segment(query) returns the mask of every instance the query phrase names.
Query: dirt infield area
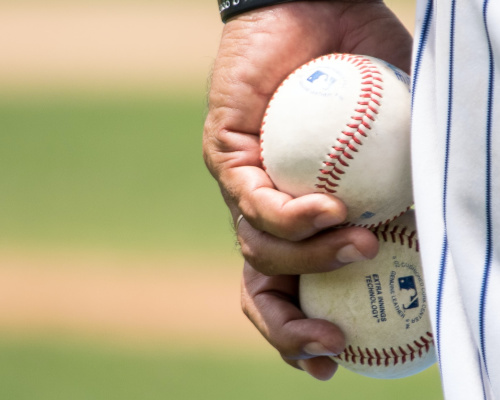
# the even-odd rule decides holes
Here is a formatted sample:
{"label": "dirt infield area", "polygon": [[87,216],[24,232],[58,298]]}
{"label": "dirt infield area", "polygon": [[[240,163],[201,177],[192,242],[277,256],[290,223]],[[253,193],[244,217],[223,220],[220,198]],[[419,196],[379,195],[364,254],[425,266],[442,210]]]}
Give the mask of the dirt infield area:
{"label": "dirt infield area", "polygon": [[228,348],[246,346],[252,348],[263,346],[264,342],[240,310],[239,295],[241,263],[239,256],[224,260],[202,256],[181,258],[136,256],[98,253],[32,252],[26,254],[16,251],[9,252],[3,251],[0,255],[0,332],[4,335],[19,337],[48,337],[60,335],[72,338],[91,339],[130,346],[169,346],[175,342],[176,347],[205,348],[219,345]]}
{"label": "dirt infield area", "polygon": [[[173,90],[205,90],[207,78],[214,60],[223,26],[220,20],[215,1],[202,1],[189,5],[179,5],[173,2],[119,2],[108,0],[103,2],[83,1],[62,2],[55,0],[36,2],[27,0],[19,2],[0,2],[0,35],[8,40],[0,41],[0,86],[4,91],[8,88],[29,90],[40,89],[66,88],[84,90],[91,88],[102,90],[108,89],[159,90],[163,92]],[[414,24],[414,0],[386,0],[388,4],[412,32]]]}
{"label": "dirt infield area", "polygon": [[48,0],[37,2],[27,0],[19,2],[0,2],[0,36],[9,39],[0,41],[0,87],[25,90],[44,89],[56,87],[83,90],[93,87],[102,90],[110,89],[155,90],[166,91],[185,88],[202,91],[216,53],[223,25],[219,19],[216,3],[204,1],[185,6],[170,2],[108,1],[99,2],[79,0],[67,2]]}

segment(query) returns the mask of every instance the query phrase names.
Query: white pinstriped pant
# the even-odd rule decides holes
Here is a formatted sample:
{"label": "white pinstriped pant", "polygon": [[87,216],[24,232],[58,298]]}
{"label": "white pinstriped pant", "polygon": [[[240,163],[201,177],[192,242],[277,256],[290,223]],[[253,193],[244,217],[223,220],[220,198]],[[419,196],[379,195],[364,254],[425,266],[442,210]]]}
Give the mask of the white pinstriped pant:
{"label": "white pinstriped pant", "polygon": [[500,96],[500,3],[495,0],[418,0],[413,67],[413,86],[412,155],[415,202],[424,271],[444,391],[446,400],[500,399]]}

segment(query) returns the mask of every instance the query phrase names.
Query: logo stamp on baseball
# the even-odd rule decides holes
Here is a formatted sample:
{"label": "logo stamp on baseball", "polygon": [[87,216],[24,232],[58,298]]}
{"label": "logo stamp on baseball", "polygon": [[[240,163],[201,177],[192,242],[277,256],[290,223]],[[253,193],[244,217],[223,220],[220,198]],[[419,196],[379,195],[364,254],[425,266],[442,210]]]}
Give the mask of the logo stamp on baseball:
{"label": "logo stamp on baseball", "polygon": [[315,59],[292,72],[277,89],[269,103],[261,126],[261,153],[262,165],[278,190],[296,197],[313,193],[330,193],[344,201],[348,209],[347,224],[371,227],[388,222],[407,211],[413,203],[410,163],[410,107],[409,78],[407,74],[382,60],[367,56],[344,54],[332,54]]}
{"label": "logo stamp on baseball", "polygon": [[299,292],[301,308],[308,317],[326,319],[336,324],[343,332],[346,338],[346,350],[334,359],[337,363],[352,371],[370,377],[388,379],[406,377],[422,371],[436,362],[433,338],[427,306],[427,301],[418,248],[418,239],[415,226],[414,211],[412,209],[389,224],[372,229],[380,241],[380,250],[375,259],[350,264],[332,272],[301,275]]}

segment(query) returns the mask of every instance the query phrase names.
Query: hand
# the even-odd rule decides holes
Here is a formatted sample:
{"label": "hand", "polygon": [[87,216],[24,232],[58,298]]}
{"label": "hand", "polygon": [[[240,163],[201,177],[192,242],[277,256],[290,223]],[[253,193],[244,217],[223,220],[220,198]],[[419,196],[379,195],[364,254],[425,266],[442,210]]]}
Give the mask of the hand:
{"label": "hand", "polygon": [[276,190],[266,173],[261,169],[259,138],[261,120],[271,95],[288,74],[310,59],[332,52],[343,52],[370,55],[381,58],[408,71],[411,57],[411,37],[399,21],[382,2],[301,1],[273,6],[246,13],[230,21],[225,25],[213,73],[209,101],[209,109],[204,132],[204,155],[207,166],[220,185],[221,191],[235,221],[241,213],[245,218],[238,232],[238,238],[244,258],[257,270],[266,274],[295,274],[331,270],[353,261],[374,257],[379,244],[370,232],[361,228],[349,228],[341,231],[324,229],[340,224],[346,216],[346,206],[335,197],[325,194],[313,194],[294,199]]}
{"label": "hand", "polygon": [[346,217],[346,206],[335,197],[325,194],[312,194],[295,199],[276,190],[269,178],[261,168],[259,138],[260,125],[266,107],[272,94],[286,76],[302,64],[321,55],[336,52],[370,55],[387,61],[409,72],[412,40],[405,28],[382,2],[366,0],[366,2],[306,1],[283,4],[252,11],[235,18],[225,25],[212,77],[208,112],[204,132],[204,157],[208,168],[217,181],[234,220],[241,214],[245,217],[237,232],[243,255],[246,260],[242,289],[242,305],[246,314],[265,338],[277,349],[288,364],[305,370],[318,379],[328,379],[335,373],[336,365],[328,355],[341,353],[345,338],[336,326],[326,321],[306,318],[298,306],[298,274],[331,270],[351,262],[374,257],[378,249],[378,241],[369,231],[361,228],[329,229],[341,223]]}
{"label": "hand", "polygon": [[243,311],[266,339],[272,345],[277,349],[285,362],[294,367],[306,371],[312,376],[320,380],[327,380],[331,378],[337,369],[337,364],[329,357],[341,353],[344,348],[344,337],[341,331],[333,324],[325,320],[315,319],[307,319],[298,306],[298,287],[299,277],[290,275],[286,276],[266,276],[253,269],[249,264],[245,263],[243,274],[241,303]]}

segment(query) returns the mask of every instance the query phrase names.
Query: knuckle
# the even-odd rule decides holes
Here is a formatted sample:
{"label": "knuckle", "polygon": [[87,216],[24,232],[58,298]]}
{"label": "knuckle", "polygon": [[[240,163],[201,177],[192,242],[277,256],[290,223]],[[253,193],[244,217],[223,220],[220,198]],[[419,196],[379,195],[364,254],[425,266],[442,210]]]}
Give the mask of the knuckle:
{"label": "knuckle", "polygon": [[242,294],[241,299],[241,309],[244,315],[250,320],[252,320],[251,315],[248,299],[248,297],[244,294]]}
{"label": "knuckle", "polygon": [[248,242],[244,241],[240,241],[240,250],[243,257],[253,268],[259,272],[264,273],[266,269],[266,265],[263,261],[261,256],[252,246],[248,245]]}
{"label": "knuckle", "polygon": [[268,276],[274,276],[280,274],[280,266],[275,262],[278,261],[265,256],[258,253],[253,252],[248,254],[243,253],[245,260],[249,262],[255,270],[263,275]]}
{"label": "knuckle", "polygon": [[254,258],[254,253],[251,246],[249,246],[248,242],[241,237],[241,235],[238,235],[238,241],[240,249],[240,251],[244,259],[247,261],[255,268],[255,266],[253,262],[255,257]]}

